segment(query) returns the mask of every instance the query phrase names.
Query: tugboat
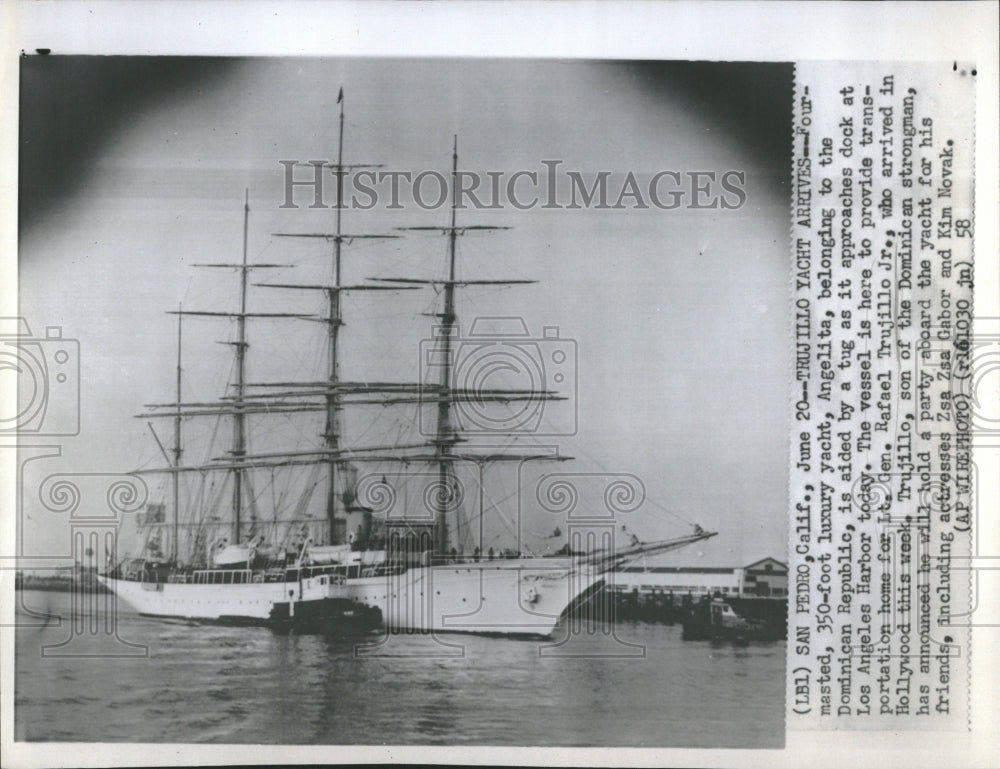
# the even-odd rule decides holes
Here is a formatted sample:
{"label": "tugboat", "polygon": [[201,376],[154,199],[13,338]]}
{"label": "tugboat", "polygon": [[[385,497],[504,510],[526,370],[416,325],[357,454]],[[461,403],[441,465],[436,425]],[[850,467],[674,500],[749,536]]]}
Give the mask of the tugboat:
{"label": "tugboat", "polygon": [[739,615],[718,591],[711,598],[692,605],[683,618],[682,640],[700,640],[729,641],[743,646],[753,640],[761,641],[774,640],[774,634],[770,632],[766,623],[760,620],[747,619]]}

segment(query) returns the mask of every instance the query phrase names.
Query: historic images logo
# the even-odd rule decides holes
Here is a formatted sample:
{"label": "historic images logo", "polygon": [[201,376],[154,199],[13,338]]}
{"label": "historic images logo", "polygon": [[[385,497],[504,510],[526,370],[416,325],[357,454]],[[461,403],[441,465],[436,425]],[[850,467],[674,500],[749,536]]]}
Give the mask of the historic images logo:
{"label": "historic images logo", "polygon": [[[738,210],[747,203],[746,174],[740,170],[659,170],[654,173],[562,170],[563,160],[541,160],[541,169],[474,171],[455,171],[451,179],[437,170],[395,171],[341,166],[326,160],[290,160],[280,160],[284,175],[284,197],[280,209],[297,209],[303,204],[312,209],[341,208],[364,211],[380,208],[398,210],[414,207],[427,211],[454,207],[460,210],[582,210]],[[330,169],[337,179],[335,184],[324,184],[324,169]],[[343,188],[342,198],[338,203],[336,191]],[[296,167],[305,171],[297,175]]]}

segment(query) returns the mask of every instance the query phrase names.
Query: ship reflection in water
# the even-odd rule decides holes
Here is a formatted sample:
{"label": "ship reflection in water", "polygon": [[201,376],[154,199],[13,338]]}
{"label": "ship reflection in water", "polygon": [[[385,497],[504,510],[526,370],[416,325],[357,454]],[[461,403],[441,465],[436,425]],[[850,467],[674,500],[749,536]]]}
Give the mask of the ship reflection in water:
{"label": "ship reflection in water", "polygon": [[[120,618],[120,637],[149,647],[149,657],[76,658],[41,655],[42,646],[64,642],[70,632],[66,622],[45,624],[22,614],[19,619],[40,625],[17,630],[15,732],[18,740],[312,744],[420,744],[781,748],[783,740],[785,642],[734,644],[681,641],[681,627],[628,622],[616,626],[614,636],[582,634],[561,645],[565,624],[550,642],[448,635],[439,649],[424,636],[393,637],[390,644],[378,644],[379,636],[353,638],[275,633],[269,629],[176,623],[124,614]],[[24,591],[24,606],[68,617],[70,594]],[[430,647],[440,656],[420,655]]]}

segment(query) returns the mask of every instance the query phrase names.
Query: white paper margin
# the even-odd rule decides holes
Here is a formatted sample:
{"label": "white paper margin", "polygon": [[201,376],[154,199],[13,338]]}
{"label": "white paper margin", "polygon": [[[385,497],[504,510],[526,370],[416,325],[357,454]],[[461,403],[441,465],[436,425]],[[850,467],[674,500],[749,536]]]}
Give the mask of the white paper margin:
{"label": "white paper margin", "polygon": [[[2,69],[0,224],[0,315],[16,316],[18,61],[20,51],[47,47],[55,53],[180,54],[227,55],[559,57],[729,60],[734,61],[858,60],[975,62],[979,75],[976,111],[976,317],[1000,317],[998,270],[998,69],[998,5],[991,3],[816,3],[488,2],[360,3],[201,1],[174,2],[48,0],[33,2],[0,2]],[[995,729],[1000,723],[996,701],[1000,628],[979,628],[973,638],[972,730],[969,734],[901,733],[790,733],[784,750],[692,750],[375,747],[189,746],[13,743],[13,636],[2,632],[1,756],[4,767],[51,766],[389,762],[465,764],[652,765],[777,767],[830,766],[994,766],[998,763]],[[14,458],[0,453],[0,548],[13,542]],[[979,555],[1000,554],[1000,524],[984,515],[979,533]],[[997,510],[999,473],[983,472],[976,509]],[[0,624],[12,625],[13,607],[5,588]],[[980,468],[998,468],[997,458],[975,454]],[[1000,597],[1000,580],[993,579],[987,597],[995,605]]]}

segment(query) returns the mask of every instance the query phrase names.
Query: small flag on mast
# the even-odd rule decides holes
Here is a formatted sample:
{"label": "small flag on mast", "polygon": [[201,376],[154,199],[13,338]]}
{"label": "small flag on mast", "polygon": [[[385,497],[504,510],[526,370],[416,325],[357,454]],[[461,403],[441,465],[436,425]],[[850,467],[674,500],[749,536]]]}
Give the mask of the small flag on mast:
{"label": "small flag on mast", "polygon": [[341,87],[339,91],[337,102],[338,104],[342,102],[343,98],[343,88]]}

